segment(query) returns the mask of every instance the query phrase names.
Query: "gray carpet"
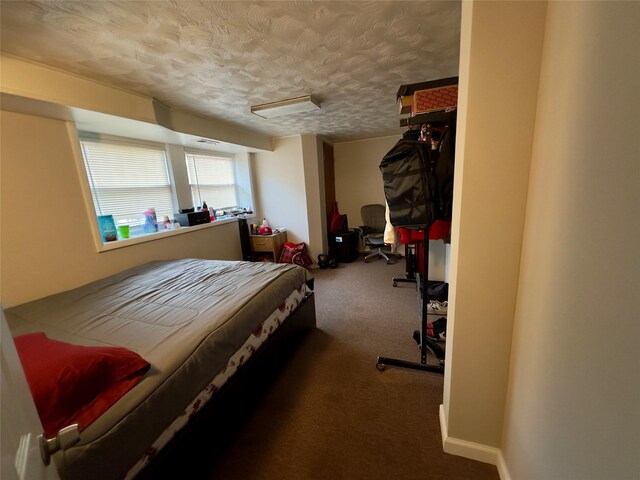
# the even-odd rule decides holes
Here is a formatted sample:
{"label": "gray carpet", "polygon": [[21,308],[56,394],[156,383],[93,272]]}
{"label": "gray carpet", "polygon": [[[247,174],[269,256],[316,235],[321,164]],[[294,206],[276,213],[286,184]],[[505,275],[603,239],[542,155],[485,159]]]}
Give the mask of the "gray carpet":
{"label": "gray carpet", "polygon": [[499,479],[494,466],[442,453],[438,411],[442,398],[442,375],[392,368],[380,372],[375,368],[376,356],[381,355],[419,361],[419,350],[411,335],[418,326],[415,285],[404,283],[393,289],[390,278],[404,275],[404,260],[389,266],[382,259],[365,264],[360,260],[350,264],[342,264],[335,270],[314,270],[318,329],[307,335],[215,461],[202,472],[202,478],[216,479],[271,480],[330,479]]}

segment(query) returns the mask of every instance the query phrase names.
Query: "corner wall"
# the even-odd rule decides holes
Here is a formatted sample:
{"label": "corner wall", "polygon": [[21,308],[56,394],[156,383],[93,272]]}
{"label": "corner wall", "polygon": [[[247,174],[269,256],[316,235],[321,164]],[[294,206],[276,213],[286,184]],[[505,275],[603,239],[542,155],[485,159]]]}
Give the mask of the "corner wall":
{"label": "corner wall", "polygon": [[300,135],[273,139],[273,152],[260,152],[251,154],[252,160],[252,171],[254,171],[256,203],[259,207],[257,212],[258,216],[255,222],[260,223],[265,216],[271,227],[283,227],[287,229],[287,237],[289,241],[297,243],[302,242],[309,244],[309,223],[307,215],[307,201],[305,187],[305,178],[302,141]]}
{"label": "corner wall", "polygon": [[543,2],[479,2],[463,2],[462,14],[459,106],[450,271],[450,289],[443,407],[441,416],[444,450],[495,464],[502,437],[502,426],[508,377],[513,320],[515,310],[525,210],[546,6]]}
{"label": "corner wall", "polygon": [[633,2],[550,2],[548,8],[520,278],[503,443],[504,462],[513,479],[605,479],[628,480],[640,478],[640,313],[639,288],[640,256],[640,95],[637,88],[640,84],[640,4]]}
{"label": "corner wall", "polygon": [[324,159],[322,155],[322,141],[315,135],[302,135],[301,139],[303,155],[303,162],[305,186],[305,192],[307,208],[307,219],[309,231],[309,252],[314,262],[317,262],[318,255],[328,251],[327,244],[326,218],[324,192]]}

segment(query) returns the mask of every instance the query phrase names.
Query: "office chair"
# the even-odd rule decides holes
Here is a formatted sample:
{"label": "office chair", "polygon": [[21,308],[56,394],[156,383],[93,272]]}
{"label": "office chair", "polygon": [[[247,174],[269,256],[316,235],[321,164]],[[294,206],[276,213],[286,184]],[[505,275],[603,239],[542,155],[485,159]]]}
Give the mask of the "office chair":
{"label": "office chair", "polygon": [[390,253],[383,250],[386,246],[384,242],[384,231],[386,223],[385,216],[385,205],[377,204],[362,205],[361,214],[363,224],[360,228],[363,233],[365,244],[371,248],[371,252],[366,255],[364,259],[365,263],[370,259],[376,257],[385,259],[390,264]]}

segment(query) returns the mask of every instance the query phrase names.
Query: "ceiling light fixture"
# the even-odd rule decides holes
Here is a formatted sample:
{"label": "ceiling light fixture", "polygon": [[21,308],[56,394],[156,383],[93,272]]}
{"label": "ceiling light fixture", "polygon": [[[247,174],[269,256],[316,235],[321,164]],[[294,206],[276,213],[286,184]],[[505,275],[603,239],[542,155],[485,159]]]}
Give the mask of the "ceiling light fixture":
{"label": "ceiling light fixture", "polygon": [[203,138],[199,138],[201,139],[196,140],[196,142],[201,143],[211,144],[216,145],[220,144],[220,142],[216,140],[207,139]]}
{"label": "ceiling light fixture", "polygon": [[279,116],[311,111],[320,109],[320,102],[310,95],[303,96],[259,105],[251,106],[251,113],[266,119]]}

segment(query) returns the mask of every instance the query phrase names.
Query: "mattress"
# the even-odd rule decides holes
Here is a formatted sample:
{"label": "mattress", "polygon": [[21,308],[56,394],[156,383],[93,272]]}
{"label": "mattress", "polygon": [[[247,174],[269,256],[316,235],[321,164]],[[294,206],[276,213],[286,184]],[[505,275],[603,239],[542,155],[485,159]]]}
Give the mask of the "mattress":
{"label": "mattress", "polygon": [[99,418],[82,431],[80,444],[53,457],[63,478],[121,478],[147,455],[149,449],[207,387],[216,376],[228,367],[230,360],[273,312],[283,308],[293,292],[302,290],[310,275],[306,270],[296,265],[187,259],[146,264],[75,289],[5,310],[13,336],[43,330],[50,338],[81,345],[121,346],[137,352],[152,365],[144,378]]}

